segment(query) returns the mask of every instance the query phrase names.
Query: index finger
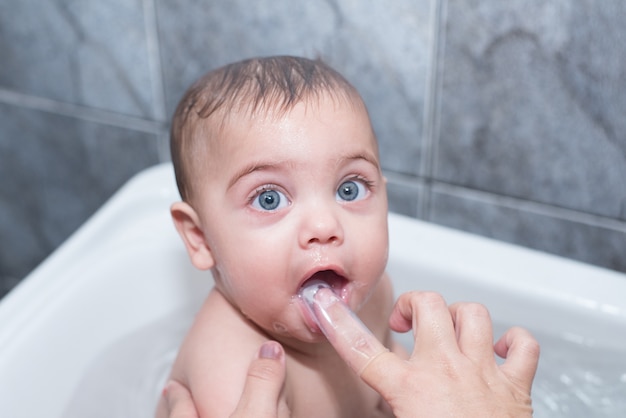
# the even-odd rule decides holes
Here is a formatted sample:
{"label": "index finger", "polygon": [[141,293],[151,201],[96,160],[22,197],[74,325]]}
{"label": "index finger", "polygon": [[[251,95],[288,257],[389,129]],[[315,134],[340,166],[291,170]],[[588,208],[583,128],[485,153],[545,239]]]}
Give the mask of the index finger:
{"label": "index finger", "polygon": [[339,297],[327,286],[321,285],[310,292],[303,292],[303,298],[307,304],[320,328],[340,356],[361,378],[366,383],[379,393],[389,402],[397,391],[397,378],[405,373],[405,362],[396,355],[392,353],[382,344]]}
{"label": "index finger", "polygon": [[334,292],[331,288],[323,283],[319,283],[304,291],[302,296],[307,306],[313,315],[318,325],[329,341],[343,359],[359,376],[370,362],[381,354],[389,351],[370,331],[350,309]]}

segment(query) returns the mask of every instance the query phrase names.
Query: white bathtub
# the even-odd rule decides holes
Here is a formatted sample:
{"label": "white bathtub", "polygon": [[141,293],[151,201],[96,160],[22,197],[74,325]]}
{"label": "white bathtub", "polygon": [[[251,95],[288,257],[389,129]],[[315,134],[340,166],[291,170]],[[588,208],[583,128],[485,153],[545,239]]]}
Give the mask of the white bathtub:
{"label": "white bathtub", "polygon": [[[47,417],[149,417],[185,328],[211,285],[210,275],[193,270],[169,218],[168,207],[177,197],[171,166],[167,164],[147,170],[133,179],[37,269],[0,302],[0,417],[20,418]],[[412,289],[437,290],[450,302],[461,300],[479,301],[490,307],[498,332],[514,323],[531,329],[542,344],[542,358],[534,389],[535,417],[580,416],[626,416],[626,275],[546,255],[392,214],[390,218],[391,249],[389,270],[398,293]]]}

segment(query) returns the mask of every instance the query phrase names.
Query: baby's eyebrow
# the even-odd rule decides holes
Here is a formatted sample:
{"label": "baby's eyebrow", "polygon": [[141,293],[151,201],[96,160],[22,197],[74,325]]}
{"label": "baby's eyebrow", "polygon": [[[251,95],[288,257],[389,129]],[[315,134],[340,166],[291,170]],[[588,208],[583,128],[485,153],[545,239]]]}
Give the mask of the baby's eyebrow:
{"label": "baby's eyebrow", "polygon": [[[276,171],[284,168],[287,166],[293,166],[294,163],[287,161],[273,161],[269,162],[256,162],[245,166],[234,174],[228,184],[228,189],[235,185],[240,179],[252,173],[260,171]],[[354,161],[362,160],[367,162],[380,170],[380,165],[377,158],[375,156],[368,153],[357,153],[339,157],[333,161],[337,166]]]}
{"label": "baby's eyebrow", "polygon": [[276,170],[284,166],[289,163],[281,161],[274,162],[265,162],[253,163],[244,167],[240,170],[235,173],[231,178],[228,184],[229,189],[234,185],[242,178],[252,173],[259,171],[267,171]]}
{"label": "baby's eyebrow", "polygon": [[337,158],[337,164],[340,165],[347,162],[358,160],[363,160],[373,165],[380,170],[380,165],[378,159],[374,156],[368,153],[358,153],[350,155],[343,157]]}

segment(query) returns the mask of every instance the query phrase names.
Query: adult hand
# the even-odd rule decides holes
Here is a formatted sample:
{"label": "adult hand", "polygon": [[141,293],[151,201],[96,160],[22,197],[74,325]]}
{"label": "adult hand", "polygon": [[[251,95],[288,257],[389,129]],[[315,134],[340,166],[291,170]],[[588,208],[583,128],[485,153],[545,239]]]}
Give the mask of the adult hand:
{"label": "adult hand", "polygon": [[[532,417],[531,388],[538,362],[539,346],[535,339],[523,328],[511,328],[494,346],[491,320],[487,309],[480,304],[460,303],[448,307],[440,295],[427,292],[411,292],[401,296],[397,302],[390,319],[390,328],[401,333],[413,330],[415,343],[413,353],[407,361],[385,349],[340,303],[325,303],[325,321],[332,322],[335,326],[323,326],[329,340],[344,359],[358,374],[386,400],[397,417],[427,417],[452,416],[475,417],[493,416],[504,417]],[[494,354],[506,359],[501,366],[496,363]]]}
{"label": "adult hand", "polygon": [[[258,351],[257,358],[253,360],[248,370],[245,386],[239,403],[231,418],[244,418],[252,416],[262,418],[290,417],[290,414],[286,404],[281,396],[282,389],[285,377],[285,365],[284,350],[278,342],[268,341],[263,344]],[[164,400],[169,418],[199,418],[189,390],[179,382],[171,380],[167,383],[164,393]]]}

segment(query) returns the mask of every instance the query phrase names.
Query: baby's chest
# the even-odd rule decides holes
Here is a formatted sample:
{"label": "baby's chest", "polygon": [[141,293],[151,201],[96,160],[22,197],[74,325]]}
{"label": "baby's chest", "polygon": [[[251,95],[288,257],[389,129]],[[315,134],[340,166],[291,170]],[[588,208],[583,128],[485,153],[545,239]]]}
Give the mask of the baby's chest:
{"label": "baby's chest", "polygon": [[288,375],[285,388],[285,395],[293,418],[318,417],[361,418],[377,417],[381,415],[376,411],[380,405],[380,396],[368,386],[365,385],[351,370],[315,372],[308,370],[298,373],[298,370],[292,370],[288,369]]}

